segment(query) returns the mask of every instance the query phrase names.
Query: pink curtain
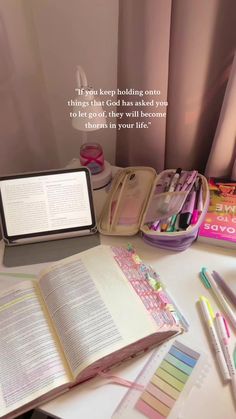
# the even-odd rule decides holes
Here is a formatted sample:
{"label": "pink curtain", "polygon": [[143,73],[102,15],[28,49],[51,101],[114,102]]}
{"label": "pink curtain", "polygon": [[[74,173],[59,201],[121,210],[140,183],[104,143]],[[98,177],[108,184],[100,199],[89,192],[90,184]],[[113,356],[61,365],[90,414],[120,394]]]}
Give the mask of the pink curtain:
{"label": "pink curtain", "polygon": [[[26,37],[24,32],[27,28],[22,28],[17,20],[8,25],[8,32],[5,25],[10,21],[11,15],[6,13],[7,8],[3,8],[4,4],[0,4],[0,50],[1,54],[0,63],[0,169],[1,175],[9,173],[14,173],[22,171],[42,169],[46,169],[57,165],[57,157],[52,128],[48,115],[48,108],[44,93],[44,86],[38,70],[38,63],[32,47],[32,55],[30,55],[30,50],[29,45],[31,41]],[[15,51],[9,41],[14,41]]]}
{"label": "pink curtain", "polygon": [[[86,72],[89,83],[96,89],[115,90],[117,85],[117,46],[118,24],[118,0],[42,0],[0,0],[0,174],[64,167],[74,158],[78,158],[83,136],[82,132],[73,128],[69,113],[73,110],[67,103],[75,98],[76,77],[76,66],[80,63]],[[98,141],[103,147],[106,159],[114,163],[116,134],[115,129],[103,129],[88,133],[88,141]]]}
{"label": "pink curtain", "polygon": [[213,176],[228,176],[231,172],[231,177],[236,180],[236,55],[235,55],[229,78],[221,111],[216,130],[215,136],[206,168],[206,173]]}
{"label": "pink curtain", "polygon": [[[159,171],[171,167],[195,168],[208,174],[216,176],[231,176],[235,159],[236,109],[235,62],[232,66],[236,40],[236,2],[232,0],[223,1],[219,0],[147,0],[120,0],[119,33],[118,86],[122,88],[128,87],[138,89],[160,89],[161,99],[168,101],[167,118],[154,118],[149,129],[125,129],[118,132],[117,145],[117,163],[121,165],[151,165]],[[144,107],[146,111],[153,112],[152,108]]]}

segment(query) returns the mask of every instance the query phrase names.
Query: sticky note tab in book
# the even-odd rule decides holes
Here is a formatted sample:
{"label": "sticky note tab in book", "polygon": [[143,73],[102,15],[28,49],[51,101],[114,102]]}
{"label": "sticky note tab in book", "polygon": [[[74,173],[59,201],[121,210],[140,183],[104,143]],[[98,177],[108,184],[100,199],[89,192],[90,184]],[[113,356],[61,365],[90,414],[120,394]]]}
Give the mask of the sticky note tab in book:
{"label": "sticky note tab in book", "polygon": [[199,384],[203,371],[206,372],[209,367],[207,363],[206,357],[203,353],[188,346],[176,339],[173,344],[169,342],[155,351],[137,378],[135,383],[144,386],[144,390],[139,390],[132,388],[128,391],[113,415],[112,419],[142,419],[146,418],[153,419],[177,419],[183,407],[188,395],[193,387]]}
{"label": "sticky note tab in book", "polygon": [[137,254],[134,251],[130,252],[129,250],[123,249],[112,248],[114,253],[114,257],[119,266],[122,270],[126,278],[135,291],[158,326],[161,327],[164,325],[172,326],[176,324],[185,330],[188,330],[188,324],[176,306],[173,300],[169,296],[165,288],[161,282],[158,274],[148,265],[144,264]]}

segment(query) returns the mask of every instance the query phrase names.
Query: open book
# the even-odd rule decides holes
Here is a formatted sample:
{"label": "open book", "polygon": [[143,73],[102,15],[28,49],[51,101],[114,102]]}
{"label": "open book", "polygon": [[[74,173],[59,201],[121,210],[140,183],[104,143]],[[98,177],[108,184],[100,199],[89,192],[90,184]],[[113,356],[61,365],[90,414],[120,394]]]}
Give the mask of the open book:
{"label": "open book", "polygon": [[42,272],[38,282],[28,280],[13,286],[0,295],[0,372],[1,376],[0,393],[0,417],[13,417],[54,397],[76,384],[89,378],[119,362],[158,344],[180,331],[181,327],[174,312],[169,310],[163,290],[159,293],[153,290],[146,278],[149,274],[137,255],[124,249],[101,245],[56,263]]}

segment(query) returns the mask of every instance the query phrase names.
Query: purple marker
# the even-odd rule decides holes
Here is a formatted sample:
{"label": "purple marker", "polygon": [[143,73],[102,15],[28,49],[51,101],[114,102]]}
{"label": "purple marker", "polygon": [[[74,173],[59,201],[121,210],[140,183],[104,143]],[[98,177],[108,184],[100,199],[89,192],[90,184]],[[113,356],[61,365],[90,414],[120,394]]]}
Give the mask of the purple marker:
{"label": "purple marker", "polygon": [[231,301],[234,305],[235,307],[236,305],[236,295],[232,289],[229,286],[223,278],[215,271],[214,272],[213,270],[212,275],[216,282],[224,291],[226,295]]}
{"label": "purple marker", "polygon": [[158,230],[160,226],[160,220],[155,220],[157,221],[153,222],[150,228],[151,230],[158,231]]}
{"label": "purple marker", "polygon": [[193,188],[188,195],[188,196],[181,211],[179,219],[179,227],[182,229],[186,229],[189,227],[194,209],[196,196],[196,192],[195,188]]}

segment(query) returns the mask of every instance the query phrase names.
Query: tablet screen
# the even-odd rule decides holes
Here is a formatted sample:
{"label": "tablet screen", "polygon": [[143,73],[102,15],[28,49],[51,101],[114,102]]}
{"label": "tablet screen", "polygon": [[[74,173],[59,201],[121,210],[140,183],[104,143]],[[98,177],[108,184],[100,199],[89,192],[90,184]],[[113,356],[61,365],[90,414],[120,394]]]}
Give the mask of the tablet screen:
{"label": "tablet screen", "polygon": [[11,176],[0,179],[2,213],[2,217],[4,232],[7,237],[29,237],[29,235],[38,235],[68,231],[72,231],[79,229],[92,228],[95,223],[92,201],[89,173],[87,169],[82,168],[80,169],[71,169],[63,171],[46,172],[22,175]]}

